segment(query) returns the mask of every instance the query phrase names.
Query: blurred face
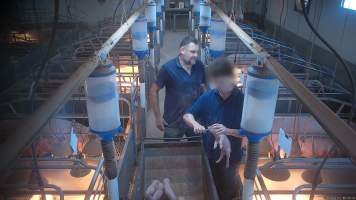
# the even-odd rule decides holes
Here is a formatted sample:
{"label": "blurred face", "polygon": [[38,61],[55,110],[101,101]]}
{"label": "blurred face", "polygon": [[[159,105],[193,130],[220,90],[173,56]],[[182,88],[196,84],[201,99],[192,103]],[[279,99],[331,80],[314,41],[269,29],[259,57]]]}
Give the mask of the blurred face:
{"label": "blurred face", "polygon": [[198,57],[199,46],[193,43],[190,43],[180,48],[180,54],[181,60],[185,63],[183,64],[189,65],[193,65],[195,64]]}
{"label": "blurred face", "polygon": [[235,84],[234,77],[233,75],[229,76],[222,76],[214,78],[211,79],[211,81],[214,86],[219,92],[224,94],[227,93],[231,92],[234,88]]}

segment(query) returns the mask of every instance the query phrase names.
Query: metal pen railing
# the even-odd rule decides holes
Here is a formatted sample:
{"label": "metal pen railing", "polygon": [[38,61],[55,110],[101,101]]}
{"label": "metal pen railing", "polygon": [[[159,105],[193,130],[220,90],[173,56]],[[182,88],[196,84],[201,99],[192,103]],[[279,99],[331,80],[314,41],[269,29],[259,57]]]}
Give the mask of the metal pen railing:
{"label": "metal pen railing", "polygon": [[[44,184],[43,186],[31,184],[7,184],[7,183],[0,185],[0,190],[9,189],[3,192],[4,195],[19,195],[24,194],[33,195],[40,194],[41,189],[45,195],[60,195],[60,200],[64,200],[66,195],[83,195],[85,198],[90,199],[94,190],[96,193],[103,192],[102,188],[97,187],[102,184],[97,181],[99,177],[104,178],[104,173],[102,168],[103,164],[103,160],[101,157],[97,166],[88,165],[86,162],[81,159],[71,158],[58,158],[48,157],[46,158],[38,158],[39,165],[37,167],[38,170],[63,170],[78,169],[78,167],[84,170],[95,170],[87,191],[80,191],[76,190],[66,191],[54,184]],[[28,162],[32,162],[32,158],[18,158],[18,165],[12,168],[13,172],[27,170],[33,170],[36,168],[33,166],[28,164]],[[56,192],[49,191],[44,189],[54,189]],[[22,191],[27,188],[30,191]],[[79,164],[79,166],[75,166],[75,164]],[[66,162],[70,162],[67,165]],[[95,189],[94,186],[97,186]]]}
{"label": "metal pen railing", "polygon": [[[334,191],[334,193],[339,195],[343,194],[350,195],[348,194],[353,194],[353,197],[345,197],[345,199],[354,198],[356,186],[356,184],[319,184],[316,186],[316,190],[328,190],[328,194],[333,193],[330,191]],[[311,184],[304,184],[299,186],[293,191],[293,193],[292,200],[297,200],[297,195],[301,192],[306,189],[310,189],[310,191],[313,187],[313,185]]]}
{"label": "metal pen railing", "polygon": [[[101,157],[98,164],[96,168],[93,176],[90,183],[84,198],[84,200],[90,200],[90,198],[94,199],[97,190],[95,190],[94,197],[92,197],[92,194],[94,190],[95,185],[100,185],[100,182],[98,182],[99,175],[103,173],[102,171],[104,162],[104,159]],[[103,177],[104,176],[101,176],[101,180]]]}
{"label": "metal pen railing", "polygon": [[145,6],[143,6],[132,14],[130,18],[114,33],[111,36],[102,46],[99,53],[87,62],[81,65],[70,77],[67,81],[58,88],[48,100],[44,103],[28,118],[22,122],[23,126],[18,127],[7,139],[0,147],[6,153],[3,158],[3,162],[0,163],[0,171],[5,170],[9,163],[15,159],[22,149],[38,135],[39,131],[48,120],[50,118],[55,114],[62,105],[66,102],[67,98],[71,96],[74,89],[78,87],[78,85],[84,81],[96,67],[98,63],[103,56],[107,56],[111,50],[119,40],[129,29],[143,10]]}
{"label": "metal pen railing", "polygon": [[55,185],[51,184],[44,184],[43,186],[28,184],[3,184],[5,185],[0,185],[0,189],[5,190],[12,190],[23,189],[25,188],[31,190],[25,193],[31,195],[40,194],[41,194],[40,190],[43,189],[54,189],[55,191],[54,195],[55,194],[59,195],[60,199],[60,200],[64,200],[64,197],[65,195],[62,189],[59,187]]}

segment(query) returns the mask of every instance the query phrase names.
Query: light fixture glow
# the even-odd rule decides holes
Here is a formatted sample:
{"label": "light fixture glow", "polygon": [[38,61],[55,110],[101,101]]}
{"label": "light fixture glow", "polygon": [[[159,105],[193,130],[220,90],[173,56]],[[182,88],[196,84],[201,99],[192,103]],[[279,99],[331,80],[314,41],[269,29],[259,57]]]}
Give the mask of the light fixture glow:
{"label": "light fixture glow", "polygon": [[[57,198],[56,198],[52,195],[45,194],[47,195],[45,195],[46,199],[47,200],[57,200]],[[41,200],[41,195],[33,195],[30,200]]]}
{"label": "light fixture glow", "polygon": [[356,0],[343,0],[342,2],[342,6],[343,8],[352,10],[356,11]]}

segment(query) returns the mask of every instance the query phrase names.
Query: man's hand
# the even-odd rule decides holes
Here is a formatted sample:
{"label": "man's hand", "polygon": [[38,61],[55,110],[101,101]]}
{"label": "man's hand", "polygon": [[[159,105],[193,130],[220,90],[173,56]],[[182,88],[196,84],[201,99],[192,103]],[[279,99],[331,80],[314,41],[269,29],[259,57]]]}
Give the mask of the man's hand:
{"label": "man's hand", "polygon": [[208,127],[209,132],[213,134],[215,138],[214,147],[214,149],[216,149],[218,145],[219,141],[219,135],[222,134],[223,134],[221,128],[221,126],[225,127],[223,125],[219,124],[214,124]]}
{"label": "man's hand", "polygon": [[200,134],[206,131],[205,127],[200,124],[195,120],[194,116],[190,113],[187,113],[183,115],[183,119],[188,126],[192,128],[193,128],[194,133],[199,134]]}
{"label": "man's hand", "polygon": [[227,135],[228,130],[224,125],[216,123],[217,124],[214,124],[208,127],[209,131],[215,135],[218,135],[223,134]]}
{"label": "man's hand", "polygon": [[[232,129],[228,128],[221,124],[216,123],[208,127],[208,129],[215,137],[222,134],[232,136],[238,138],[243,138],[243,137],[240,133],[238,129]],[[216,143],[215,145],[217,145]]]}
{"label": "man's hand", "polygon": [[200,134],[205,132],[206,131],[205,127],[201,125],[197,122],[195,122],[194,124],[193,122],[193,127],[194,133]]}
{"label": "man's hand", "polygon": [[226,159],[226,168],[229,168],[229,162],[231,151],[231,144],[227,136],[223,134],[219,134],[221,135],[218,135],[218,143],[220,147],[220,156],[218,160],[217,159],[216,163],[222,162],[221,161],[224,157],[225,155]]}
{"label": "man's hand", "polygon": [[169,125],[168,124],[163,118],[164,117],[158,117],[158,119],[157,117],[155,121],[156,125],[156,126],[159,130],[164,131],[165,127],[165,125]]}

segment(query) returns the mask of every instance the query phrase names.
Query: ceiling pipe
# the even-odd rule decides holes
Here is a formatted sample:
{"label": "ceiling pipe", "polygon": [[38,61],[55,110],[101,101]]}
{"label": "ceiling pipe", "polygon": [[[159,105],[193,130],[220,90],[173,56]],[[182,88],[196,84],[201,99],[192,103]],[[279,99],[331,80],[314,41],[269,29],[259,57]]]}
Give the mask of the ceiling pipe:
{"label": "ceiling pipe", "polygon": [[104,43],[96,55],[87,62],[83,64],[69,77],[67,81],[58,88],[51,97],[36,110],[33,114],[19,122],[20,126],[14,131],[0,147],[1,156],[0,168],[0,172],[6,169],[12,161],[14,161],[24,148],[28,145],[40,134],[40,130],[71,96],[75,89],[91,74],[101,61],[105,60],[108,54],[112,49],[128,30],[142,12],[146,5],[144,5],[133,13],[127,21],[121,25],[119,29]]}
{"label": "ceiling pipe", "polygon": [[221,17],[227,25],[239,38],[257,57],[261,58],[265,61],[264,64],[279,80],[295,94],[305,107],[307,107],[309,111],[324,129],[329,136],[337,143],[342,146],[347,150],[351,157],[356,158],[356,146],[353,141],[356,141],[356,131],[349,126],[345,121],[340,118],[326,105],[322,102],[298,80],[290,73],[286,69],[283,65],[282,65],[265,50],[235,23],[218,7],[213,2],[209,1],[213,10]]}

